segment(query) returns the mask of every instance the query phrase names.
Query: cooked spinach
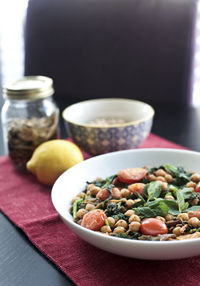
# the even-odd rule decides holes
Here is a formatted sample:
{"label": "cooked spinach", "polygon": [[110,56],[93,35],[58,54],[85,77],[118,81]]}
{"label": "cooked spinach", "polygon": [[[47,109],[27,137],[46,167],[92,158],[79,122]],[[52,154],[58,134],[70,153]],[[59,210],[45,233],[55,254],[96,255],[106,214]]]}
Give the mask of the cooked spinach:
{"label": "cooked spinach", "polygon": [[164,167],[166,171],[170,172],[173,176],[174,177],[173,184],[177,186],[181,186],[190,181],[190,179],[191,173],[186,172],[184,168],[180,166],[176,167],[170,164],[166,164]]}
{"label": "cooked spinach", "polygon": [[176,192],[177,200],[180,213],[181,212],[183,212],[188,208],[189,204],[188,202],[185,202],[184,196],[182,192],[183,191],[178,191]]}
{"label": "cooked spinach", "polygon": [[160,182],[158,181],[153,181],[145,185],[145,191],[144,191],[147,196],[148,200],[146,201],[149,201],[159,197],[162,190],[162,186]]}
{"label": "cooked spinach", "polygon": [[169,184],[168,187],[169,190],[175,192],[178,190],[178,187],[172,184]]}
{"label": "cooked spinach", "polygon": [[157,200],[151,201],[146,203],[146,207],[147,206],[154,209],[155,208],[161,204],[161,203],[166,205],[168,208],[168,213],[173,214],[171,215],[175,215],[179,214],[179,210],[177,202],[174,200],[168,200],[160,198],[155,199]]}
{"label": "cooked spinach", "polygon": [[196,206],[193,206],[186,209],[187,212],[192,211],[200,210],[200,205]]}
{"label": "cooked spinach", "polygon": [[107,186],[109,186],[113,181],[115,177],[116,179],[117,175],[117,174],[110,176],[105,179],[101,180],[95,180],[91,182],[88,181],[85,183],[90,184],[94,184],[94,185],[99,187],[103,189],[103,188],[107,188]]}
{"label": "cooked spinach", "polygon": [[136,232],[129,232],[129,234],[128,234],[124,232],[123,233],[115,234],[113,236],[121,238],[130,239],[139,239],[137,238],[141,236],[142,235]]}
{"label": "cooked spinach", "polygon": [[161,169],[165,170],[164,166],[160,165],[162,166],[149,168],[148,173],[149,174],[151,174],[155,172],[160,169]]}
{"label": "cooked spinach", "polygon": [[145,203],[146,202],[144,198],[142,198],[144,197],[139,194],[141,193],[135,192],[137,193],[137,197],[140,198],[143,203]]}
{"label": "cooked spinach", "polygon": [[123,205],[121,203],[117,204],[112,204],[112,203],[108,205],[107,208],[106,212],[105,212],[108,217],[109,217],[109,216],[114,218],[115,219],[122,219],[128,222],[129,218],[129,217],[124,214],[123,215],[122,209]]}
{"label": "cooked spinach", "polygon": [[190,188],[184,188],[181,190],[181,194],[182,193],[185,200],[190,200],[194,199],[198,197],[197,193],[193,192]]}
{"label": "cooked spinach", "polygon": [[105,221],[105,225],[108,226],[109,226],[109,223],[107,219]]}
{"label": "cooked spinach", "polygon": [[117,215],[122,212],[121,208],[122,208],[121,204],[114,204],[112,203],[108,205],[106,210],[106,214],[109,218],[109,216]]}
{"label": "cooked spinach", "polygon": [[174,200],[165,200],[164,198],[163,202],[167,205],[169,210],[168,211],[169,214],[174,215],[178,215],[180,213],[179,210],[177,202]]}
{"label": "cooked spinach", "polygon": [[127,223],[129,219],[129,217],[128,216],[122,213],[117,213],[119,214],[113,215],[111,216],[115,219],[121,219],[126,221]]}
{"label": "cooked spinach", "polygon": [[143,218],[147,218],[159,216],[165,217],[169,210],[168,205],[164,203],[162,199],[158,201],[154,201],[152,204],[145,204],[147,205],[143,207],[139,207],[135,208],[134,209],[137,215],[139,215]]}
{"label": "cooked spinach", "polygon": [[103,208],[105,208],[107,202],[112,199],[112,188],[115,186],[112,184],[110,184],[106,186],[106,188],[109,192],[109,197],[108,198],[104,200],[103,204]]}
{"label": "cooked spinach", "polygon": [[73,218],[76,218],[77,213],[78,209],[78,205],[82,202],[84,201],[85,197],[84,195],[83,197],[77,200],[73,203]]}
{"label": "cooked spinach", "polygon": [[128,235],[124,232],[122,233],[120,233],[116,234],[118,233],[114,234],[115,237],[124,238],[128,238]]}

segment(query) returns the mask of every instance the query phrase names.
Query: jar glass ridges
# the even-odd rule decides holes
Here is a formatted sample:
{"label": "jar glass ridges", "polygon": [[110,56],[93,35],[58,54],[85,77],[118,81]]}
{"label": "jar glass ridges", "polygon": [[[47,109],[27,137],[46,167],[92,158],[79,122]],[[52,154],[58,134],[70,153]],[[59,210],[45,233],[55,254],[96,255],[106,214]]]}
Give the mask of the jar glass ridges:
{"label": "jar glass ridges", "polygon": [[3,95],[5,99],[5,102],[3,106],[1,115],[3,130],[5,151],[8,153],[12,161],[17,167],[24,168],[28,160],[30,159],[33,152],[38,145],[48,140],[57,138],[59,115],[59,111],[52,97],[54,93],[53,82],[51,78],[40,76],[29,76],[3,86]]}

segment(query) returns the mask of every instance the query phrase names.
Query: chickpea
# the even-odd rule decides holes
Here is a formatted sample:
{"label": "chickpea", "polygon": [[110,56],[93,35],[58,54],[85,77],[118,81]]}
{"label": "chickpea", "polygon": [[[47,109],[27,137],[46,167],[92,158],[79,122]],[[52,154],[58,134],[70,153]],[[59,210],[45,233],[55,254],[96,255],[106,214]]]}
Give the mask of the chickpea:
{"label": "chickpea", "polygon": [[165,217],[166,222],[167,221],[170,221],[174,219],[173,215],[169,214],[168,213]]}
{"label": "chickpea", "polygon": [[130,199],[126,201],[127,208],[128,206],[129,208],[133,206],[134,202],[134,200]]}
{"label": "chickpea", "polygon": [[76,197],[72,199],[71,203],[73,204],[75,201],[80,199],[80,197]]}
{"label": "chickpea", "polygon": [[173,234],[175,234],[177,236],[182,235],[184,231],[182,231],[184,230],[180,228],[182,227],[175,227],[173,230]]}
{"label": "chickpea", "polygon": [[135,211],[133,210],[129,210],[125,212],[125,215],[130,217],[131,215],[135,214]]}
{"label": "chickpea", "polygon": [[125,231],[124,227],[120,226],[117,227],[113,229],[115,230],[112,232],[116,233],[120,233],[125,232]]}
{"label": "chickpea", "polygon": [[166,182],[165,178],[161,176],[157,176],[159,177],[156,177],[156,181],[165,182]]}
{"label": "chickpea", "polygon": [[86,193],[82,192],[78,194],[77,197],[82,198],[86,195],[84,194]]}
{"label": "chickpea", "polygon": [[141,225],[139,222],[135,221],[134,221],[130,223],[129,226],[129,231],[131,231],[138,232],[140,228],[140,224]]}
{"label": "chickpea", "polygon": [[200,222],[198,218],[197,217],[193,217],[189,219],[188,222],[191,226],[195,227],[199,227],[200,226]]}
{"label": "chickpea", "polygon": [[87,194],[90,195],[96,196],[97,194],[101,189],[101,188],[96,186],[93,184],[89,184],[87,187]]}
{"label": "chickpea", "polygon": [[140,222],[140,217],[134,214],[132,215],[131,215],[129,219],[129,223],[133,222],[134,221]]}
{"label": "chickpea", "polygon": [[168,183],[171,183],[173,181],[173,177],[169,174],[166,173],[165,178]]}
{"label": "chickpea", "polygon": [[112,231],[110,227],[110,226],[105,225],[103,226],[102,226],[100,230],[102,231],[100,232],[106,233],[110,233]]}
{"label": "chickpea", "polygon": [[92,192],[90,192],[92,196],[96,196],[101,189],[101,188],[96,186],[90,191]]}
{"label": "chickpea", "polygon": [[155,181],[156,180],[156,176],[152,174],[149,174],[147,177],[148,180],[151,181]]}
{"label": "chickpea", "polygon": [[160,176],[164,177],[166,174],[166,172],[162,169],[158,169],[155,173],[156,176]]}
{"label": "chickpea", "polygon": [[87,211],[90,211],[96,208],[95,207],[93,204],[88,203],[85,208]]}
{"label": "chickpea", "polygon": [[183,234],[186,230],[188,226],[188,224],[186,224],[181,227],[181,231]]}
{"label": "chickpea", "polygon": [[187,183],[186,186],[188,188],[195,188],[196,187],[196,183],[192,181],[191,181]]}
{"label": "chickpea", "polygon": [[155,218],[158,219],[161,221],[165,223],[166,221],[164,217],[158,216]]}
{"label": "chickpea", "polygon": [[191,181],[195,182],[199,182],[200,180],[200,175],[196,173],[194,173],[190,178]]}
{"label": "chickpea", "polygon": [[112,217],[108,217],[107,219],[109,224],[111,228],[113,228],[115,224],[115,219]]}
{"label": "chickpea", "polygon": [[115,225],[116,227],[120,226],[126,228],[128,227],[128,224],[125,220],[121,219],[117,221]]}
{"label": "chickpea", "polygon": [[121,190],[121,196],[127,198],[130,196],[130,191],[128,189],[124,188],[122,189]]}
{"label": "chickpea", "polygon": [[112,198],[115,199],[120,199],[121,197],[121,193],[119,189],[117,188],[113,188],[112,191]]}
{"label": "chickpea", "polygon": [[127,201],[127,199],[125,198],[121,198],[120,201],[126,203]]}
{"label": "chickpea", "polygon": [[168,183],[166,182],[161,182],[162,190],[168,190]]}
{"label": "chickpea", "polygon": [[179,215],[178,213],[177,219],[180,220],[184,221],[188,221],[189,217],[187,213],[180,213]]}
{"label": "chickpea", "polygon": [[91,191],[95,186],[94,184],[89,184],[87,187],[87,191]]}
{"label": "chickpea", "polygon": [[174,197],[171,195],[166,195],[165,198],[167,200],[174,200]]}
{"label": "chickpea", "polygon": [[199,201],[199,200],[200,199],[196,198],[192,200],[191,204],[194,205],[198,205]]}
{"label": "chickpea", "polygon": [[135,204],[141,201],[141,199],[135,199],[134,201],[134,205]]}
{"label": "chickpea", "polygon": [[83,218],[83,217],[87,212],[87,210],[82,208],[83,209],[79,209],[77,213],[77,218],[81,218],[79,219]]}

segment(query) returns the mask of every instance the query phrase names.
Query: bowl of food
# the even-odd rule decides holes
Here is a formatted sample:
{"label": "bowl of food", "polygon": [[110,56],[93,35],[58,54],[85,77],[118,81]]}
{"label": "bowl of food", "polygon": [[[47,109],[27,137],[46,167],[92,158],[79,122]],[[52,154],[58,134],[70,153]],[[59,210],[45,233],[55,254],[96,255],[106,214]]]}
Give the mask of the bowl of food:
{"label": "bowl of food", "polygon": [[72,105],[63,110],[62,115],[65,121],[68,130],[75,143],[85,151],[92,155],[97,155],[115,151],[131,149],[137,148],[146,138],[151,130],[154,114],[154,109],[148,104],[137,100],[114,98],[109,98],[105,99],[96,99],[80,102]]}
{"label": "bowl of food", "polygon": [[59,215],[67,226],[80,237],[89,243],[104,250],[120,255],[134,258],[156,260],[177,259],[200,255],[200,153],[190,151],[171,149],[140,149],[119,151],[94,157],[76,165],[61,175],[55,183],[52,189],[52,202]]}

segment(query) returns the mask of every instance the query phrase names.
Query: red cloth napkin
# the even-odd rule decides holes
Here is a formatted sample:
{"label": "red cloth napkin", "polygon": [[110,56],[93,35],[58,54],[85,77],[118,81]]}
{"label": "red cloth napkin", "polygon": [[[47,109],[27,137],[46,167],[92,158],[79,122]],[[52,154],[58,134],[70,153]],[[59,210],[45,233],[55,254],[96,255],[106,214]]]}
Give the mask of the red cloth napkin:
{"label": "red cloth napkin", "polygon": [[[81,239],[75,234],[61,221],[52,204],[50,195],[51,189],[43,186],[36,181],[35,177],[27,173],[18,173],[13,167],[7,157],[0,158],[0,209],[13,223],[23,230],[33,244],[44,254],[77,285],[84,286],[130,285],[137,286],[161,285],[192,286],[200,285],[200,257],[196,257],[174,261],[149,261],[127,258],[115,255],[96,248],[90,245]],[[184,148],[159,137],[155,135],[151,134],[141,146],[143,148],[151,147]]]}

